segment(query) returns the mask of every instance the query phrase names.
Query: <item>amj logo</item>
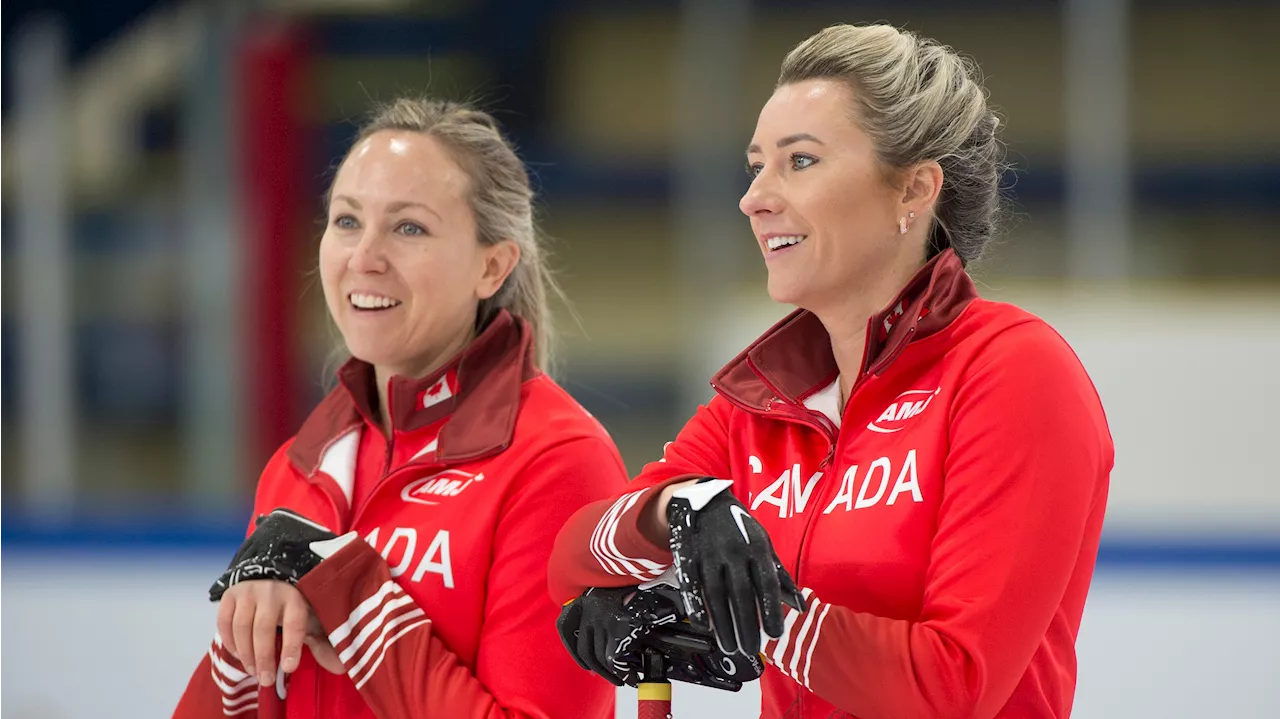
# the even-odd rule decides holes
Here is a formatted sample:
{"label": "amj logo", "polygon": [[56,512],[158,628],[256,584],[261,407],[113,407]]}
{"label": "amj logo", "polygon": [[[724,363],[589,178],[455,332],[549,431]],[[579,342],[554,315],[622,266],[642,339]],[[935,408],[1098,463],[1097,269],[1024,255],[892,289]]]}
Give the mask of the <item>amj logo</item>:
{"label": "amj logo", "polygon": [[401,492],[401,496],[404,501],[430,505],[438,505],[441,498],[456,496],[474,482],[481,482],[484,478],[483,473],[473,475],[470,473],[458,470],[445,470],[445,471],[417,480],[407,485]]}
{"label": "amj logo", "polygon": [[868,430],[881,433],[891,433],[899,431],[904,428],[905,421],[922,413],[928,406],[934,397],[940,392],[940,387],[933,390],[909,390],[898,395],[895,399],[876,420],[867,425]]}

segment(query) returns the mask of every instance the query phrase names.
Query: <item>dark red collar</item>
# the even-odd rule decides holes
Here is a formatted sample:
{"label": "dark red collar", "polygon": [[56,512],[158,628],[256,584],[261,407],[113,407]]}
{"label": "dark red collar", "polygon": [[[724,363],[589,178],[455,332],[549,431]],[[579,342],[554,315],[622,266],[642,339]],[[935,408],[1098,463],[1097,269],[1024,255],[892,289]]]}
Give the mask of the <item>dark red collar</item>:
{"label": "dark red collar", "polygon": [[[461,353],[440,369],[422,378],[393,377],[388,394],[393,430],[396,434],[416,431],[449,417],[440,433],[436,458],[444,464],[481,457],[505,449],[510,443],[519,409],[522,382],[539,374],[533,364],[532,331],[526,322],[503,309]],[[324,448],[360,423],[378,427],[376,382],[372,365],[352,358],[338,371],[339,385],[329,394],[303,424],[288,452],[290,461],[308,477],[317,470]],[[452,395],[442,400],[428,399],[444,380]],[[456,374],[456,392],[446,379],[451,372]]]}
{"label": "dark red collar", "polygon": [[[817,316],[806,310],[797,310],[781,320],[715,375],[711,384],[717,391],[746,406],[764,410],[773,399],[780,398],[799,403],[810,394],[830,384],[838,374],[829,335]],[[869,319],[867,351],[862,372],[881,373],[908,343],[933,334],[950,324],[977,294],[975,286],[952,250],[947,249],[921,267],[887,307]]]}

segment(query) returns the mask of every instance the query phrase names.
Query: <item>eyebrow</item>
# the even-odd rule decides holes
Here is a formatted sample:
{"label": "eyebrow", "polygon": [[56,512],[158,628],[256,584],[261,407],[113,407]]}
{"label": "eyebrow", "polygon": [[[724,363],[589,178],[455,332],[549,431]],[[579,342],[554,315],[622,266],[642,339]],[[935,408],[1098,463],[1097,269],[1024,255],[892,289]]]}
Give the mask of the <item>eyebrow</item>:
{"label": "eyebrow", "polygon": [[[778,149],[803,141],[810,141],[821,145],[826,144],[813,135],[808,133],[796,133],[780,139],[776,144]],[[759,145],[753,144],[746,149],[747,154],[758,153],[762,151]]]}
{"label": "eyebrow", "polygon": [[[438,220],[442,217],[435,211],[424,203],[408,201],[398,201],[387,204],[387,211],[391,213],[398,212],[410,207],[419,208],[428,212],[435,216]],[[363,210],[362,205],[352,197],[345,195],[335,195],[332,200],[345,202],[358,210]]]}
{"label": "eyebrow", "polygon": [[438,219],[442,219],[438,213],[426,204],[418,202],[406,201],[396,201],[388,204],[387,211],[391,213],[395,213],[410,207],[421,209],[433,215]]}

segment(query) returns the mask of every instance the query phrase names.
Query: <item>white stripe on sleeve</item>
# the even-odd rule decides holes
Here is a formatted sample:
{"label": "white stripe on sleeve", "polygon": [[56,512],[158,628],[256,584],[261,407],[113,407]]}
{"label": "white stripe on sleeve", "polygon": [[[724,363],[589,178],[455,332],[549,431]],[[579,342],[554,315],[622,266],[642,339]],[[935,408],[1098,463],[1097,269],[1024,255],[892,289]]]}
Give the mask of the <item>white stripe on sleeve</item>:
{"label": "white stripe on sleeve", "polygon": [[350,614],[348,620],[329,634],[330,644],[336,647],[340,642],[347,638],[363,618],[379,606],[388,595],[401,593],[403,591],[394,580],[387,580],[374,594],[360,603]]}
{"label": "white stripe on sleeve", "polygon": [[823,607],[822,613],[819,617],[812,637],[809,642],[809,648],[804,661],[803,678],[803,684],[806,688],[810,687],[809,673],[811,665],[812,656],[817,644],[822,625],[830,608],[829,604]]}
{"label": "white stripe on sleeve", "polygon": [[429,619],[423,618],[404,627],[394,635],[391,636],[386,642],[379,653],[378,657],[360,680],[356,682],[355,686],[357,690],[363,687],[376,671],[385,657],[388,649],[400,638],[412,630],[424,624],[429,623]]}

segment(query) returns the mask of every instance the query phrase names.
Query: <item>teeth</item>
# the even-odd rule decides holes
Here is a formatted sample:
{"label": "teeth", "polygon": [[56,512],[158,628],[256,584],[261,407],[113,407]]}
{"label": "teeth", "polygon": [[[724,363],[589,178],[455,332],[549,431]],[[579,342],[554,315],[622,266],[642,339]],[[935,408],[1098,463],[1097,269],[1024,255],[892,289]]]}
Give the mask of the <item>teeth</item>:
{"label": "teeth", "polygon": [[803,235],[793,235],[791,236],[779,236],[773,237],[767,240],[767,245],[770,250],[776,250],[782,247],[798,244],[807,237]]}
{"label": "teeth", "polygon": [[401,303],[397,300],[375,295],[356,293],[350,294],[350,301],[353,306],[360,309],[376,309],[393,307]]}

